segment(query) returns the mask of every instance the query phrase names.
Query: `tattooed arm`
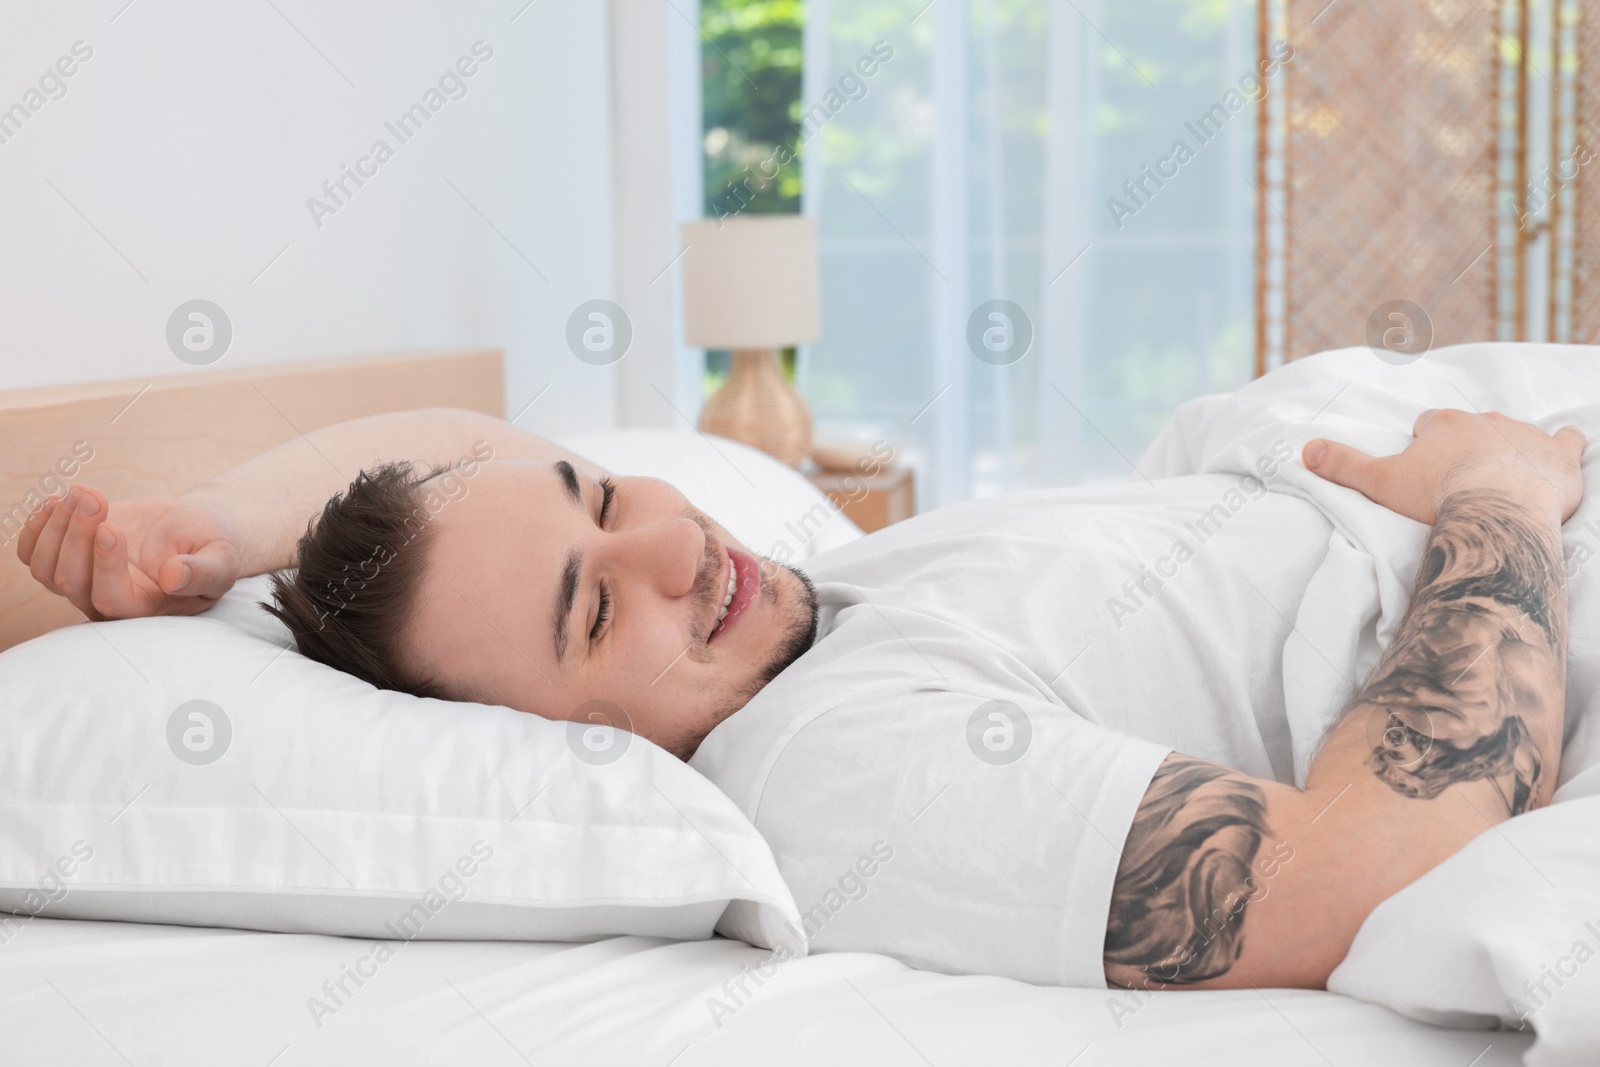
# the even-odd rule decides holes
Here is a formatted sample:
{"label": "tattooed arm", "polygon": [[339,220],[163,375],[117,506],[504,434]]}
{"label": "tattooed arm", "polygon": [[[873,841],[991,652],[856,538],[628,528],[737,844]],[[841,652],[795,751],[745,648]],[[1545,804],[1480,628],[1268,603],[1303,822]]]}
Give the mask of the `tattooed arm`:
{"label": "tattooed arm", "polygon": [[1582,435],[1569,428],[1553,437],[1499,415],[1427,412],[1418,420],[1413,444],[1399,456],[1375,459],[1333,442],[1311,442],[1304,457],[1316,472],[1412,518],[1433,523],[1410,608],[1374,674],[1356,693],[1312,762],[1305,790],[1251,778],[1199,760],[1173,754],[1157,771],[1130,829],[1113,891],[1105,949],[1107,983],[1131,988],[1281,986],[1322,987],[1371,910],[1492,825],[1549,801],[1559,764],[1565,684],[1567,608],[1561,569],[1560,526],[1581,497]]}

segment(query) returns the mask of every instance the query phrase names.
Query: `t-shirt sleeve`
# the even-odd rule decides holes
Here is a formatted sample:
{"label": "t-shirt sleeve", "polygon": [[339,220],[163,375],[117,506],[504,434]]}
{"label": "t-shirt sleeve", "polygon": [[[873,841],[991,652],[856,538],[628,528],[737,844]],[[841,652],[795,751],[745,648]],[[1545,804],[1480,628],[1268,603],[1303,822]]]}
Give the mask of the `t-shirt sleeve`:
{"label": "t-shirt sleeve", "polygon": [[1111,896],[1123,843],[1150,780],[1169,749],[1089,723],[1069,710],[1042,698],[886,687],[848,697],[813,715],[801,716],[765,759],[765,772],[748,809],[772,846],[802,915],[802,933],[814,950],[878,951],[927,970],[998,975],[1041,984],[1104,988],[1103,947]]}

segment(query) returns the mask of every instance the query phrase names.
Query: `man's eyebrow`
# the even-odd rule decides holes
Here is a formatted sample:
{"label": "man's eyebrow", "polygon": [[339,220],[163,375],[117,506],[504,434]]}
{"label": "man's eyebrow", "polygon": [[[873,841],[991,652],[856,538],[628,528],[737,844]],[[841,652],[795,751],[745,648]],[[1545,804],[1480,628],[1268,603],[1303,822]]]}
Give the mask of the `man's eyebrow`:
{"label": "man's eyebrow", "polygon": [[554,612],[554,643],[557,663],[563,659],[568,640],[568,619],[573,609],[582,568],[583,556],[581,550],[574,548],[569,552],[563,572]]}
{"label": "man's eyebrow", "polygon": [[584,507],[582,492],[575,469],[568,461],[560,460],[553,465],[554,469],[560,478],[572,502],[580,508]]}

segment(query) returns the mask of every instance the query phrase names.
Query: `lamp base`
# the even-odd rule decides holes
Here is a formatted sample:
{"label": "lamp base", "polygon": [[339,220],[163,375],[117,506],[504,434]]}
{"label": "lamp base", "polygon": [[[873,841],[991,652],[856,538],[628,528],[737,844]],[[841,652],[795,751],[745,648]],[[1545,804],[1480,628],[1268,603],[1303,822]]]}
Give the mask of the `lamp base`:
{"label": "lamp base", "polygon": [[703,432],[718,434],[749,445],[769,454],[790,466],[796,466],[810,454],[812,442],[812,415],[800,394],[783,376],[778,363],[778,352],[773,349],[742,349],[733,351],[730,372],[726,381],[704,404],[698,426]]}

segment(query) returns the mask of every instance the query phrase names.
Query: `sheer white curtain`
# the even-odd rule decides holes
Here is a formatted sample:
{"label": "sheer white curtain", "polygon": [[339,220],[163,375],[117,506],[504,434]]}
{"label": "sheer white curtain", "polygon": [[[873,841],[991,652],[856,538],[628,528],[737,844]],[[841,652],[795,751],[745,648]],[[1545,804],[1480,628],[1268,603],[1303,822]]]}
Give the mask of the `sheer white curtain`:
{"label": "sheer white curtain", "polygon": [[[806,33],[804,211],[818,218],[823,272],[823,338],[801,356],[801,382],[818,418],[818,438],[887,438],[919,471],[921,509],[1005,490],[1129,478],[1139,453],[1181,399],[1242,384],[1250,376],[1253,335],[1253,159],[1255,107],[1238,86],[1254,69],[1254,5],[1236,0],[932,0],[809,0]],[[1032,330],[1029,351],[975,356],[968,334],[1010,327],[1012,344]],[[1022,311],[997,320],[979,305],[1007,300]],[[1173,157],[1180,139],[1190,147],[1182,162]]]}

